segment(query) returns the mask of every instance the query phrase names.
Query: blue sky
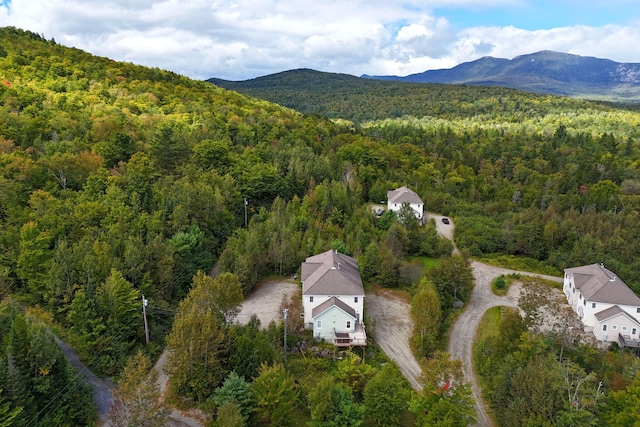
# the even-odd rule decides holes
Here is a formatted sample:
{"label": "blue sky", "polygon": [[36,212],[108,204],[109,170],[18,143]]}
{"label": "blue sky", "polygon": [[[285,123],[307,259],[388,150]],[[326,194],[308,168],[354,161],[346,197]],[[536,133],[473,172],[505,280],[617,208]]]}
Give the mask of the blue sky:
{"label": "blue sky", "polygon": [[447,68],[485,56],[509,58],[542,50],[551,50],[610,59],[621,62],[640,62],[640,9],[634,0],[344,0],[0,0],[0,26],[13,26],[34,31],[65,45],[79,48],[100,56],[171,70],[198,79],[213,77],[240,80],[297,68],[310,68],[322,71],[354,74],[385,74],[406,75],[432,69]]}
{"label": "blue sky", "polygon": [[484,7],[480,5],[463,7],[459,5],[437,8],[435,12],[449,19],[453,26],[459,29],[476,26],[513,26],[530,31],[580,25],[599,27],[611,24],[630,25],[637,24],[637,20],[640,14],[633,14],[639,5],[633,1],[618,1],[614,0],[606,2],[601,1],[543,0],[538,1],[523,1],[508,3],[495,7]]}

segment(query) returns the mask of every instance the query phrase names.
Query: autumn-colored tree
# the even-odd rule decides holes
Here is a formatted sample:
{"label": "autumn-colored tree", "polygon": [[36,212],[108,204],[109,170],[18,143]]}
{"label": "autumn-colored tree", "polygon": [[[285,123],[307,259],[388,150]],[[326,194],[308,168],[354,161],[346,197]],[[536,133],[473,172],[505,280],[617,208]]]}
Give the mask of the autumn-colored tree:
{"label": "autumn-colored tree", "polygon": [[640,403],[640,374],[636,374],[632,383],[623,390],[611,392],[607,397],[604,409],[604,418],[610,427],[635,426],[640,425],[640,413],[636,410],[631,410],[631,408],[637,408]]}
{"label": "autumn-colored tree", "polygon": [[475,404],[472,394],[470,384],[466,383],[462,370],[462,364],[459,359],[453,360],[448,352],[435,352],[431,358],[425,359],[421,365],[423,371],[420,380],[423,386],[422,390],[412,395],[409,406],[411,412],[416,415],[418,426],[448,426],[463,427],[474,423],[476,415]]}
{"label": "autumn-colored tree", "polygon": [[169,410],[162,405],[160,389],[157,380],[157,373],[148,357],[140,352],[129,358],[124,368],[117,386],[114,392],[114,401],[110,413],[110,424],[116,427],[152,427],[164,425],[168,418]]}

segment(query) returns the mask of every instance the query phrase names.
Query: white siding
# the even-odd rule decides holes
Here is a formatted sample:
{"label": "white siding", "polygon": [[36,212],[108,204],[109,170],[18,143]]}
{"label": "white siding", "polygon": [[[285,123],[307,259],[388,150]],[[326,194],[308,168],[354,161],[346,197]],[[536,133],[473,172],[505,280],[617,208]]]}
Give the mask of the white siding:
{"label": "white siding", "polygon": [[[618,334],[620,333],[634,339],[638,339],[639,337],[638,323],[633,321],[623,314],[621,312],[620,314],[596,323],[593,331],[595,338],[601,341],[614,342],[618,342]],[[623,331],[623,327],[627,327],[627,331]],[[636,333],[632,334],[634,328],[636,329]],[[606,331],[603,330],[604,325],[606,325]]]}
{"label": "white siding", "polygon": [[[417,204],[419,203],[411,203],[410,206],[413,210],[416,217],[416,218],[421,219],[423,215],[424,207],[423,203]],[[387,209],[390,210],[398,212],[402,206],[402,204],[400,203],[393,203],[389,201],[387,203]]]}
{"label": "white siding", "polygon": [[[331,298],[333,296],[323,295],[304,295],[303,298],[304,320],[304,324],[309,327],[313,324],[312,312],[314,308]],[[336,297],[354,309],[359,316],[358,321],[362,322],[363,321],[364,295],[336,295]],[[357,296],[357,302],[354,301]],[[313,297],[313,301],[309,300]]]}
{"label": "white siding", "polygon": [[[565,274],[563,289],[569,304],[575,313],[577,313],[584,325],[588,327],[595,327],[598,322],[595,316],[595,314],[612,307],[616,305],[636,319],[640,317],[638,310],[640,307],[620,304],[615,304],[598,302],[586,300],[582,296],[580,290],[576,289],[574,284],[573,277],[569,277]],[[592,307],[594,303],[596,307]]]}

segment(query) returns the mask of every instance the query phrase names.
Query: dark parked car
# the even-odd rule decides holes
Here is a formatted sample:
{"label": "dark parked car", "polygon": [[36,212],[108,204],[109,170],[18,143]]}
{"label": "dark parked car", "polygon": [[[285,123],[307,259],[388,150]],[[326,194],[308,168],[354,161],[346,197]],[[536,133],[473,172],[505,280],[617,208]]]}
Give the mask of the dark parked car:
{"label": "dark parked car", "polygon": [[450,221],[447,217],[443,217],[442,220],[443,223],[445,224],[449,224],[450,222]]}

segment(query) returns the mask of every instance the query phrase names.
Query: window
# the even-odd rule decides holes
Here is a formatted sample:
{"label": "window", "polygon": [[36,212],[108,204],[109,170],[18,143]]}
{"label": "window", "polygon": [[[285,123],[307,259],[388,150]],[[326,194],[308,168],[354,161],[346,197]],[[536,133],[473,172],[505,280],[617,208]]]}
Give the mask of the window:
{"label": "window", "polygon": [[596,303],[592,303],[592,308],[596,308]]}
{"label": "window", "polygon": [[358,296],[354,297],[354,302],[357,303],[358,303],[358,297],[356,297]]}
{"label": "window", "polygon": [[637,329],[636,328],[632,328],[632,335],[635,335],[637,333]]}
{"label": "window", "polygon": [[613,325],[612,328],[613,330],[617,330],[617,325]]}
{"label": "window", "polygon": [[351,321],[346,321],[346,328],[349,329],[351,328]]}
{"label": "window", "polygon": [[586,302],[586,298],[583,303],[583,305],[587,306],[586,305],[587,301]]}
{"label": "window", "polygon": [[322,320],[317,320],[316,323],[316,327],[317,329],[321,329],[322,327]]}
{"label": "window", "polygon": [[623,326],[622,329],[622,331],[627,331],[628,327],[627,329],[627,326]]}
{"label": "window", "polygon": [[602,327],[603,332],[604,331],[607,331],[607,326],[605,323]]}
{"label": "window", "polygon": [[312,302],[314,301],[314,297],[312,296],[309,297],[309,302],[313,303]]}
{"label": "window", "polygon": [[637,308],[636,309],[636,313],[640,313],[640,307],[639,307]]}

